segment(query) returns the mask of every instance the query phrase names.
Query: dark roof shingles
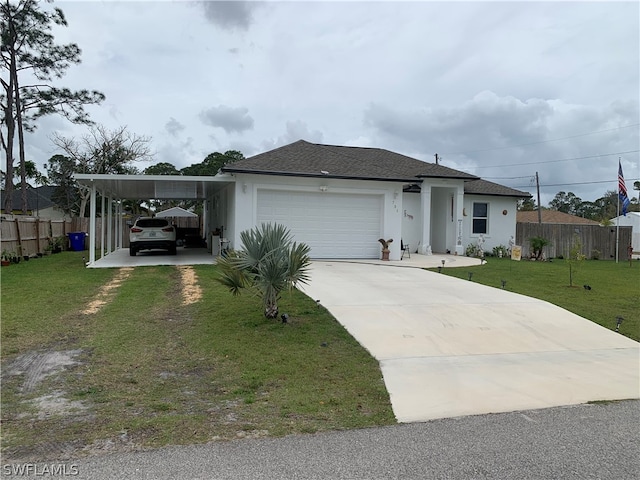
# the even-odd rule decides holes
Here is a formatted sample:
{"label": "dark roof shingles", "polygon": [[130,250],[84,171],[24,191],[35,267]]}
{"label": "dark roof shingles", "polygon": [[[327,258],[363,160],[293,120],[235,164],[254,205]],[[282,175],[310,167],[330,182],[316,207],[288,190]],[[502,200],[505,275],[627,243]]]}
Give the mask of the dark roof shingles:
{"label": "dark roof shingles", "polygon": [[222,171],[229,172],[294,175],[301,176],[323,176],[325,171],[329,177],[364,179],[391,180],[420,183],[422,178],[445,178],[465,180],[465,193],[519,197],[531,197],[529,193],[482,180],[473,175],[444,166],[423,161],[383,149],[375,148],[342,146],[315,144],[301,140],[254,156],[223,167]]}
{"label": "dark roof shingles", "polygon": [[393,152],[377,148],[352,147],[314,144],[301,140],[296,142],[234,163],[223,167],[223,171],[250,173],[276,173],[294,175],[322,176],[322,171],[328,172],[329,177],[415,181],[422,176],[471,180],[478,177],[446,167],[432,164]]}

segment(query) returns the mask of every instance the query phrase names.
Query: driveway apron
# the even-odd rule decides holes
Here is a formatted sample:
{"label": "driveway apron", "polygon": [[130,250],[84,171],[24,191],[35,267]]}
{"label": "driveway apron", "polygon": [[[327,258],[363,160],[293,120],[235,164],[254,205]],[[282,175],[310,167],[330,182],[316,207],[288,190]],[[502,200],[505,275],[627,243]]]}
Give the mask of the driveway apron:
{"label": "driveway apron", "polygon": [[317,261],[312,264],[312,282],[303,290],[322,305],[379,361],[395,415],[399,422],[414,422],[440,418],[577,404],[597,400],[640,398],[640,344],[572,313],[544,301],[419,269],[345,262]]}

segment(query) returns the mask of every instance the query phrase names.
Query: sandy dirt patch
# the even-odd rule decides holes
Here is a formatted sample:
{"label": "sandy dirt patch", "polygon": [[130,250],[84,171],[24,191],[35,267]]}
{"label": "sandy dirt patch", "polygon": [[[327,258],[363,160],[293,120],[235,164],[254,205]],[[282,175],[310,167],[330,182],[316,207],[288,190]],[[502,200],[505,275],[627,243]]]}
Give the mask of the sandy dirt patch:
{"label": "sandy dirt patch", "polygon": [[76,415],[89,409],[81,401],[71,401],[64,397],[64,392],[57,390],[50,394],[41,396],[30,401],[37,409],[37,420],[43,420],[53,416],[68,416],[73,414]]}
{"label": "sandy dirt patch", "polygon": [[24,393],[28,393],[34,390],[39,383],[48,376],[54,375],[62,371],[65,367],[77,365],[81,363],[74,358],[82,353],[82,350],[69,350],[67,351],[49,351],[41,352],[33,351],[22,355],[15,359],[3,372],[3,376],[13,376],[24,375],[24,379],[20,390]]}
{"label": "sandy dirt patch", "polygon": [[181,279],[182,305],[190,305],[200,300],[202,296],[202,290],[198,283],[198,279],[194,269],[190,266],[180,266],[178,269],[180,273]]}
{"label": "sandy dirt patch", "polygon": [[119,269],[117,275],[108,283],[102,286],[96,296],[86,307],[81,313],[85,315],[90,315],[96,313],[113,298],[114,292],[129,276],[133,270],[133,267],[124,267]]}

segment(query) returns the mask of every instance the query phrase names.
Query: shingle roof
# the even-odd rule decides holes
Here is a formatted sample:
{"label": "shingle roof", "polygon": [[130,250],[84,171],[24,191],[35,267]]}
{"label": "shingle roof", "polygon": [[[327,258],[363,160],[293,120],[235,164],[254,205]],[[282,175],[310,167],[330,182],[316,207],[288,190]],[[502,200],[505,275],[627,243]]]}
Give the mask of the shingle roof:
{"label": "shingle roof", "polygon": [[[43,209],[48,208],[54,205],[51,198],[57,187],[55,186],[46,185],[35,188],[27,188],[27,198],[28,210]],[[18,210],[22,209],[22,190],[19,186],[12,191],[12,201],[14,210]],[[0,205],[4,209],[5,192],[3,189],[0,196]]]}
{"label": "shingle roof", "polygon": [[440,165],[429,163],[383,149],[315,144],[300,140],[291,144],[232,163],[222,168],[222,172],[237,173],[252,173],[280,175],[364,179],[416,182],[421,178],[448,178],[468,180],[476,180],[478,177]]}
{"label": "shingle roof", "polygon": [[530,198],[531,194],[530,193],[518,190],[491,182],[485,180],[479,179],[479,180],[471,181],[464,183],[464,190],[465,194],[487,195],[498,196],[504,196],[524,198]]}
{"label": "shingle roof", "polygon": [[[566,224],[599,225],[599,222],[592,220],[572,215],[562,212],[554,210],[542,210],[541,215],[542,223],[549,224]],[[538,223],[538,210],[534,211],[518,211],[516,215],[516,221],[520,223]]]}

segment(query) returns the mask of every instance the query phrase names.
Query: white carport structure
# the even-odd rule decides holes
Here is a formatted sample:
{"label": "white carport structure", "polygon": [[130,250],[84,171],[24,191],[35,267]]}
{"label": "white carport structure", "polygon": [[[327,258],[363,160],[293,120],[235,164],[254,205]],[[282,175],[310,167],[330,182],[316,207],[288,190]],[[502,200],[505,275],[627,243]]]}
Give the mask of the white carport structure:
{"label": "white carport structure", "polygon": [[[75,174],[74,178],[80,185],[90,190],[89,258],[87,266],[92,266],[96,260],[97,221],[101,222],[101,257],[112,252],[113,241],[115,238],[115,250],[122,248],[123,231],[121,222],[115,222],[115,232],[112,221],[114,214],[119,220],[123,215],[122,200],[129,199],[151,200],[155,199],[174,200],[203,200],[204,213],[203,211],[204,233],[208,232],[211,218],[207,210],[209,201],[236,181],[231,175],[209,176],[130,175],[92,174]],[[101,195],[101,217],[97,219],[97,196]]]}

